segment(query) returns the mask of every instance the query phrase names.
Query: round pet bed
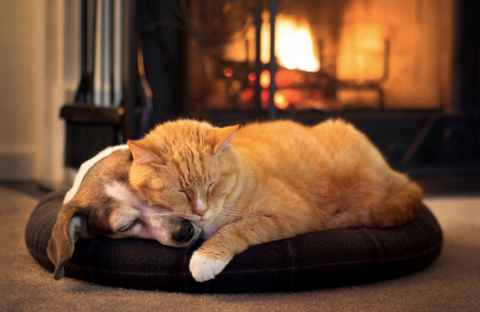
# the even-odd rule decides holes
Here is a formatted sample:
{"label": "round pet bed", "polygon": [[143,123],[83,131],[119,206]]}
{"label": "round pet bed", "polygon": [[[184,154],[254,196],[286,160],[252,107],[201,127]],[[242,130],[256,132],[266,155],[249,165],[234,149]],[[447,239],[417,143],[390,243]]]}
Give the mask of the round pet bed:
{"label": "round pet bed", "polygon": [[[195,282],[188,269],[189,260],[193,252],[201,243],[182,249],[162,246],[157,241],[137,239],[114,239],[99,237],[77,241],[73,257],[65,265],[65,276],[101,284],[130,288],[188,292],[215,292],[226,293],[292,291],[361,284],[393,278],[421,270],[433,262],[442,251],[442,232],[435,218],[426,206],[422,206],[416,218],[405,226],[390,229],[358,228],[329,230],[311,233],[291,238],[251,247],[246,251],[236,256],[218,276],[213,280],[202,283]],[[40,201],[33,211],[26,228],[26,245],[33,258],[44,267],[53,272],[54,268],[47,256],[46,247],[66,190],[52,192]]]}

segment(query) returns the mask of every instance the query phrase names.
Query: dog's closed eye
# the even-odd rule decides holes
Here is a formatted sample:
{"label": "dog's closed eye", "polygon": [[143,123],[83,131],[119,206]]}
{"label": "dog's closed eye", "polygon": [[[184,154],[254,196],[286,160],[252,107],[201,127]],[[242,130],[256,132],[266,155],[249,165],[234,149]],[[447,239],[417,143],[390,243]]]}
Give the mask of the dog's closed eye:
{"label": "dog's closed eye", "polygon": [[118,230],[120,232],[128,232],[134,229],[136,225],[138,225],[140,223],[140,219],[136,219],[130,222],[125,224],[126,225],[121,225]]}

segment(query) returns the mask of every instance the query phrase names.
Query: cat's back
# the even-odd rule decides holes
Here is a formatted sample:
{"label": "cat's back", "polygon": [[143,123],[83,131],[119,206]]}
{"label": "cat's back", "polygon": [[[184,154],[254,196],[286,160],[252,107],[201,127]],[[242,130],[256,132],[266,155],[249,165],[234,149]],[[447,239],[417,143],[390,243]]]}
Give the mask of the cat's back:
{"label": "cat's back", "polygon": [[232,142],[232,149],[263,170],[270,171],[280,171],[285,173],[293,171],[306,173],[311,170],[312,166],[316,166],[327,156],[321,143],[312,131],[311,127],[304,126],[291,121],[274,121],[276,122],[256,123],[250,124],[238,129]]}
{"label": "cat's back", "polygon": [[273,151],[273,149],[278,150],[289,150],[293,147],[300,148],[307,145],[314,145],[318,140],[312,132],[310,127],[307,127],[292,121],[273,121],[275,122],[252,123],[240,128],[236,133],[231,145],[238,150],[268,150]]}
{"label": "cat's back", "polygon": [[382,156],[365,135],[359,131],[351,124],[342,120],[334,120],[330,119],[312,127],[299,124],[292,121],[280,121],[248,124],[238,130],[232,142],[232,148],[248,159],[262,166],[273,168],[280,168],[280,170],[292,171],[300,169],[316,171],[319,167],[328,168],[340,168],[344,171],[355,170],[369,165],[374,167],[378,170],[384,170],[387,165]]}

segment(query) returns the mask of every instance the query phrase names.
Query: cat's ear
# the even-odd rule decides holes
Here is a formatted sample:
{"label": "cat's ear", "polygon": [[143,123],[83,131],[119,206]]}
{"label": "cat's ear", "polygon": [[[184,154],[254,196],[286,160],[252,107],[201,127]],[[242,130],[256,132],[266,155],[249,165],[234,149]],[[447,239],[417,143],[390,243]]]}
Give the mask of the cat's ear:
{"label": "cat's ear", "polygon": [[141,147],[141,141],[133,141],[129,140],[127,143],[132,154],[135,164],[139,165],[146,164],[151,164],[159,166],[162,165],[162,162],[158,156],[151,152]]}
{"label": "cat's ear", "polygon": [[214,128],[210,130],[207,136],[207,142],[211,145],[213,150],[213,154],[215,155],[225,150],[230,149],[232,140],[237,129],[238,129],[239,125],[234,125],[236,126],[232,126],[220,128]]}

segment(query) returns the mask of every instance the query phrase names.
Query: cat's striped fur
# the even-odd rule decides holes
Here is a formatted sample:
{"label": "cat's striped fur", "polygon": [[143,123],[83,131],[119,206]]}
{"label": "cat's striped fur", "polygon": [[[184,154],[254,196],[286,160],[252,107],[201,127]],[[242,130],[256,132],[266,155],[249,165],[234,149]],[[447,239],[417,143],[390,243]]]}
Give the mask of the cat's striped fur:
{"label": "cat's striped fur", "polygon": [[311,128],[289,121],[250,124],[240,128],[236,127],[216,128],[207,123],[190,120],[180,120],[159,125],[142,140],[128,143],[135,160],[130,171],[130,182],[154,205],[168,207],[177,215],[203,227],[206,240],[194,254],[190,263],[190,269],[197,282],[214,278],[234,256],[252,245],[290,237],[303,233],[333,228],[365,226],[382,228],[400,226],[412,220],[418,211],[423,194],[421,188],[406,176],[391,169],[377,148],[360,132],[350,124],[340,120],[329,120]]}

